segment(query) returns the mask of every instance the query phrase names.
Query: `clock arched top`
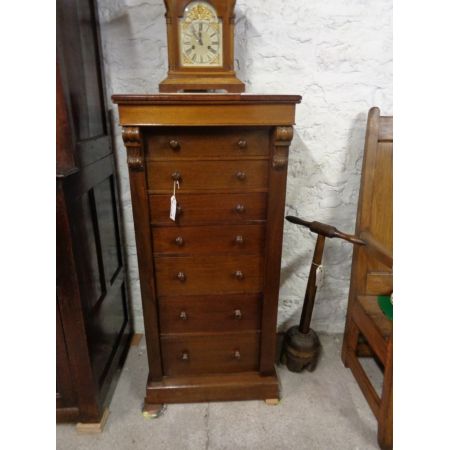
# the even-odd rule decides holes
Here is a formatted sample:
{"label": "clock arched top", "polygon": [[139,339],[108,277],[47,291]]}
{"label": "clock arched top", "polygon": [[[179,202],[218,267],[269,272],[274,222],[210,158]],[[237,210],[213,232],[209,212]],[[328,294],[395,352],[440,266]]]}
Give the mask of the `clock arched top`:
{"label": "clock arched top", "polygon": [[200,21],[198,20],[206,21],[214,23],[218,23],[219,21],[215,8],[207,2],[194,0],[186,5],[184,12],[183,18],[186,23],[190,23],[194,21]]}
{"label": "clock arched top", "polygon": [[164,0],[166,8],[166,19],[170,20],[183,17],[187,8],[188,8],[195,3],[201,3],[204,5],[210,6],[214,12],[215,16],[227,22],[232,22],[234,19],[234,9],[236,1],[234,0],[202,0],[204,1],[196,0]]}

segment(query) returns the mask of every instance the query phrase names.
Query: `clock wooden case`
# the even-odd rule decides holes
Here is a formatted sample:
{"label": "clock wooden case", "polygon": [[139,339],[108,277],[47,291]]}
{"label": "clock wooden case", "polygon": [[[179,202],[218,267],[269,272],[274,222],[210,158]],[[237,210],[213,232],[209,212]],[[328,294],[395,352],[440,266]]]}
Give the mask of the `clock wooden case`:
{"label": "clock wooden case", "polygon": [[165,0],[167,29],[168,55],[168,77],[159,84],[159,91],[166,93],[184,91],[223,90],[233,93],[245,92],[245,85],[236,76],[234,69],[234,14],[235,0]]}

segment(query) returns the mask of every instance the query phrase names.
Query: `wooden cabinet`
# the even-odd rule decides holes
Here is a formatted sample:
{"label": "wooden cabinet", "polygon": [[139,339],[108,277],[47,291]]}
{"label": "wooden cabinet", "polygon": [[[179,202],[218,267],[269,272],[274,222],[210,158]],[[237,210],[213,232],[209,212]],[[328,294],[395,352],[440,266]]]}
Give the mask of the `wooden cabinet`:
{"label": "wooden cabinet", "polygon": [[110,128],[105,100],[95,2],[91,0],[57,0],[57,80],[56,105],[57,157],[56,180],[57,275],[56,284],[57,299],[56,308],[56,380],[56,417],[58,422],[68,421],[99,423],[104,415],[110,394],[117,378],[117,370],[125,358],[133,331],[127,295],[119,214],[116,175]]}
{"label": "wooden cabinet", "polygon": [[[267,96],[235,94],[160,94],[147,96],[131,95],[115,95],[112,100],[118,104],[124,140],[127,150],[150,374],[147,382],[146,403],[150,408],[159,403],[251,399],[271,399],[279,397],[278,381],[274,370],[277,313],[288,150],[292,137],[296,103],[302,99],[298,96]],[[169,218],[170,200],[175,187],[177,203],[176,220]]]}

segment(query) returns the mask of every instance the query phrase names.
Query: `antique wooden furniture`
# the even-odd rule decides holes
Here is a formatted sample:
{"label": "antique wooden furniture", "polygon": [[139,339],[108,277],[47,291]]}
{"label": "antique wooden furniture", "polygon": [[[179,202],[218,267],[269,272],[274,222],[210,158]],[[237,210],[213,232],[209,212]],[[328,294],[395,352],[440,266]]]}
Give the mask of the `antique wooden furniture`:
{"label": "antique wooden furniture", "polygon": [[112,151],[110,129],[105,101],[95,3],[87,0],[74,1],[57,0],[57,7],[57,149],[56,187],[57,193],[57,224],[56,337],[57,371],[56,401],[57,421],[78,421],[84,423],[98,423],[99,430],[106,416],[108,398],[116,378],[117,369],[126,354],[132,331],[128,305],[118,211],[116,176]]}
{"label": "antique wooden furniture", "polygon": [[[161,94],[157,95],[115,95],[112,100],[119,105],[120,122],[127,150],[149,364],[146,407],[153,410],[161,403],[279,398],[278,383],[274,367],[276,339],[276,324],[288,150],[293,134],[295,104],[301,102],[298,96],[225,94]],[[170,198],[175,188],[177,201],[176,221],[169,219]]]}
{"label": "antique wooden furniture", "polygon": [[234,9],[236,0],[164,0],[166,8],[167,37],[168,47],[168,77],[159,84],[159,92],[177,92],[182,90],[193,91],[213,89],[223,89],[229,92],[241,92],[245,91],[245,85],[236,78],[234,67]]}
{"label": "antique wooden furniture", "polygon": [[[342,351],[342,358],[345,365],[350,368],[378,421],[378,441],[381,448],[386,449],[392,448],[392,389],[393,351],[392,322],[384,316],[377,303],[377,296],[392,293],[392,181],[393,123],[392,117],[380,117],[379,108],[372,108],[369,113],[367,125],[366,140],[355,234],[367,244],[363,246],[355,246],[353,256],[350,291],[345,333]],[[384,378],[381,396],[378,395],[359,362],[358,357],[373,355],[384,369]]]}
{"label": "antique wooden furniture", "polygon": [[286,333],[284,338],[282,362],[286,363],[288,369],[293,372],[301,372],[305,368],[309,371],[314,371],[317,364],[320,353],[321,346],[319,338],[315,332],[310,326],[315,299],[318,277],[317,275],[322,268],[321,264],[326,237],[343,239],[354,244],[365,245],[365,242],[355,236],[349,235],[338,230],[333,226],[315,221],[311,222],[292,216],[285,217],[289,222],[307,227],[313,232],[317,234],[317,238],[305,294],[299,326],[292,326]]}

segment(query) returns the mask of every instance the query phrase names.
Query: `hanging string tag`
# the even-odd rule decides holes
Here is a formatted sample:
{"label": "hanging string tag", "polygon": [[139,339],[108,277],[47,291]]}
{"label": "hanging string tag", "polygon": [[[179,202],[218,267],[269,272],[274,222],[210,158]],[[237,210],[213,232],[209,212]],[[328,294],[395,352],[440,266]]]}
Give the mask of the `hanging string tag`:
{"label": "hanging string tag", "polygon": [[316,269],[315,284],[318,289],[322,284],[323,282],[324,273],[323,265],[319,264]]}
{"label": "hanging string tag", "polygon": [[171,220],[175,221],[176,219],[177,206],[176,193],[176,188],[180,189],[179,188],[179,181],[177,180],[178,181],[174,181],[173,190],[173,195],[171,196],[170,203],[170,212],[169,216]]}

